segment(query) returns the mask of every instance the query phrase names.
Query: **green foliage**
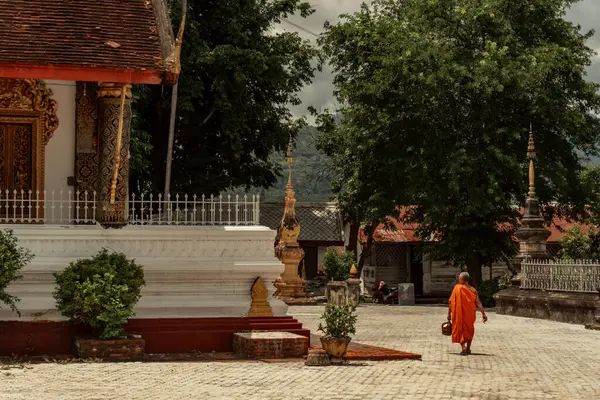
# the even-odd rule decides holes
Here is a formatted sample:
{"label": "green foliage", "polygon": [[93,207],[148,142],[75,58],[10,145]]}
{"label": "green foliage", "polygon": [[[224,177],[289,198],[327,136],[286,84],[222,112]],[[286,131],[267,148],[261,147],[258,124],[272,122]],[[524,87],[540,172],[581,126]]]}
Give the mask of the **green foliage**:
{"label": "green foliage", "polygon": [[495,300],[493,296],[501,290],[508,288],[511,284],[511,280],[512,276],[509,274],[501,276],[495,278],[484,281],[479,285],[478,289],[478,294],[481,302],[484,307],[495,307]]}
{"label": "green foliage", "polygon": [[355,261],[355,254],[350,251],[346,251],[339,254],[337,250],[333,247],[329,247],[324,255],[323,260],[324,272],[329,279],[333,281],[344,281],[348,279],[350,270]]}
{"label": "green foliage", "polygon": [[591,34],[581,34],[576,26],[562,18],[571,0],[489,0],[405,1],[375,0],[354,14],[345,16],[337,25],[327,27],[321,45],[335,71],[336,94],[343,118],[338,126],[332,115],[319,115],[320,148],[332,158],[333,190],[345,212],[362,223],[384,220],[386,215],[397,215],[399,207],[409,207],[402,216],[406,222],[417,224],[420,237],[437,239],[433,251],[436,258],[467,267],[476,285],[481,281],[481,266],[511,255],[516,251],[510,237],[518,225],[519,214],[514,205],[523,202],[527,191],[527,164],[525,158],[529,126],[533,123],[536,145],[536,192],[542,203],[558,202],[574,212],[580,212],[587,200],[588,194],[578,178],[582,167],[582,156],[597,156],[600,106],[599,84],[585,82],[584,75],[594,53],[586,44]]}
{"label": "green foliage", "polygon": [[581,185],[586,188],[588,199],[587,197],[586,206],[587,206],[582,219],[585,222],[592,224],[597,227],[600,226],[600,165],[592,165],[594,166],[589,166],[583,170],[580,177]]}
{"label": "green foliage", "polygon": [[121,335],[127,319],[135,315],[133,309],[141,296],[141,288],[145,285],[143,268],[132,260],[128,260],[123,253],[109,253],[108,249],[104,249],[90,259],[81,259],[71,263],[63,272],[54,274],[56,282],[56,288],[53,294],[57,302],[57,309],[74,323],[91,328],[101,339],[111,339]]}
{"label": "green foliage", "polygon": [[572,228],[567,230],[566,231],[559,241],[561,248],[559,252],[559,257],[562,259],[576,260],[581,259],[589,259],[600,260],[600,233],[597,228],[591,227],[586,233],[578,224]]}
{"label": "green foliage", "polygon": [[347,339],[356,333],[355,328],[357,320],[357,317],[355,313],[355,307],[350,305],[343,306],[339,306],[331,304],[327,304],[321,318],[325,322],[319,324],[318,331],[323,332],[326,338],[341,339]]}
{"label": "green foliage", "polygon": [[[288,106],[301,104],[298,95],[303,86],[310,83],[320,63],[318,51],[295,32],[275,32],[272,26],[290,15],[309,16],[313,11],[309,4],[300,0],[281,0],[273,1],[251,0],[222,1],[189,0],[186,25],[181,56],[182,73],[179,81],[175,143],[173,156],[172,189],[178,192],[216,194],[230,188],[244,186],[267,187],[275,183],[281,167],[269,157],[272,153],[285,151],[290,136],[295,137],[305,121],[293,118]],[[162,191],[164,184],[164,170],[168,139],[171,91],[159,86],[136,86],[133,108],[136,119],[132,132],[132,159],[141,161],[147,153],[146,163],[135,162],[130,177],[132,186],[148,182],[150,186],[142,188]],[[180,26],[181,0],[170,1],[173,27]]]}
{"label": "green foliage", "polygon": [[20,316],[21,315],[15,304],[20,300],[16,297],[5,292],[6,288],[14,281],[22,279],[20,272],[23,267],[30,263],[34,256],[30,251],[18,245],[18,240],[11,230],[0,230],[0,301],[9,307]]}

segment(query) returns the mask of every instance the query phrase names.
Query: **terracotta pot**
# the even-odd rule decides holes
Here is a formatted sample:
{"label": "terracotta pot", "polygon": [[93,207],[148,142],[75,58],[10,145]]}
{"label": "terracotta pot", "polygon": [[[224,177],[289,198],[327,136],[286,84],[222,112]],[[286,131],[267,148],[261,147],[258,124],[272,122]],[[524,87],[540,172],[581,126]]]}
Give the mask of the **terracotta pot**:
{"label": "terracotta pot", "polygon": [[337,358],[343,358],[347,354],[348,348],[351,338],[340,338],[342,339],[333,338],[319,337],[322,344],[323,349],[332,357]]}

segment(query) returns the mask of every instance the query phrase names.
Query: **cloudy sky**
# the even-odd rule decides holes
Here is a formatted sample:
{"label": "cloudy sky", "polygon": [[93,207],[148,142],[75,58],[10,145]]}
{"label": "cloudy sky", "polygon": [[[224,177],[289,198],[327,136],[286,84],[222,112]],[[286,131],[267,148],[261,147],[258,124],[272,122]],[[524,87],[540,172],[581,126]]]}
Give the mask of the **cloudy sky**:
{"label": "cloudy sky", "polygon": [[[314,7],[316,11],[312,16],[306,19],[299,17],[290,17],[289,22],[285,22],[278,28],[290,31],[298,31],[302,37],[313,41],[317,38],[311,33],[318,34],[322,32],[323,23],[327,21],[334,22],[338,20],[338,15],[344,13],[351,13],[359,9],[361,3],[365,0],[309,0]],[[332,94],[332,74],[331,69],[325,67],[323,73],[318,73],[312,84],[304,89],[301,95],[303,105],[292,108],[295,115],[305,115],[309,106],[313,106],[318,109],[329,108],[335,108],[336,104]],[[566,17],[582,26],[582,30],[586,31],[593,29],[597,32],[588,45],[600,52],[600,0],[583,0],[573,6]],[[588,79],[600,83],[600,58],[597,57],[596,62],[588,69]]]}

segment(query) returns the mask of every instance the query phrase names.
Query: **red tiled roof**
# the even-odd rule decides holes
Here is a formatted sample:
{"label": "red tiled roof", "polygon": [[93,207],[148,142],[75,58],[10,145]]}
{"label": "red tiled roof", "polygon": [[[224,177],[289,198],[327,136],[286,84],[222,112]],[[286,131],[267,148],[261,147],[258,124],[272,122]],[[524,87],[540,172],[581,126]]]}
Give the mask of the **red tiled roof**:
{"label": "red tiled roof", "polygon": [[[396,218],[388,217],[388,221],[389,227],[384,224],[380,224],[377,228],[374,235],[374,240],[377,242],[417,242],[421,240],[416,235],[417,224],[408,224],[398,221]],[[359,240],[362,242],[366,242],[366,236],[362,229],[359,232]]]}
{"label": "red tiled roof", "polygon": [[[390,229],[381,223],[376,230],[374,237],[374,242],[393,242],[398,243],[419,242],[422,240],[415,235],[417,224],[407,224],[388,216],[388,220],[391,226]],[[559,218],[554,218],[553,222],[548,228],[551,234],[547,241],[550,243],[556,243],[563,237],[564,231],[572,228],[576,225],[580,225],[584,232],[588,231],[590,227],[585,225]],[[359,232],[359,240],[364,243],[367,239],[364,233],[361,229]]]}
{"label": "red tiled roof", "polygon": [[27,68],[32,65],[38,65],[70,68],[79,67],[120,70],[155,71],[165,71],[165,43],[172,41],[172,37],[165,37],[165,32],[173,32],[164,26],[168,19],[160,17],[167,11],[155,9],[165,0],[0,0],[0,65],[6,70],[10,66]]}

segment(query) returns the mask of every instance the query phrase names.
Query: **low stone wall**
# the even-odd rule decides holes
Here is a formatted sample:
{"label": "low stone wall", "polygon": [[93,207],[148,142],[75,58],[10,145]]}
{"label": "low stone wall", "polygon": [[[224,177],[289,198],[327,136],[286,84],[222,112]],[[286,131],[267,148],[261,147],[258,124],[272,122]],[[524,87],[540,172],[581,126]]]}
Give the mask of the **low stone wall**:
{"label": "low stone wall", "polygon": [[590,293],[564,292],[551,292],[539,290],[530,290],[514,288],[511,287],[496,294],[496,307],[499,314],[552,320],[562,322],[580,324],[588,324],[594,321],[596,313],[600,312],[600,298],[598,294]]}

